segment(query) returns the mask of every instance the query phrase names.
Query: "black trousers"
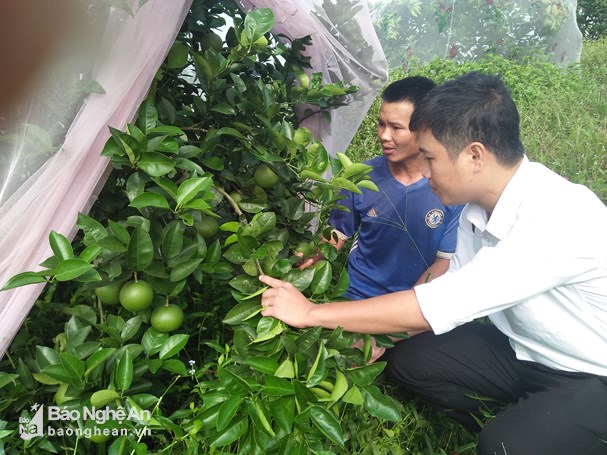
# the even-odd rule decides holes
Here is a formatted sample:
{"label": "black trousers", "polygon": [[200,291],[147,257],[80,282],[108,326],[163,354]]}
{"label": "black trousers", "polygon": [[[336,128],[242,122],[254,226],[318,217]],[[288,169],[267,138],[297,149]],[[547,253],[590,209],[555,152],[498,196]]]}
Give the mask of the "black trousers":
{"label": "black trousers", "polygon": [[489,324],[470,323],[438,336],[428,332],[397,343],[395,347],[388,350],[380,360],[387,360],[386,377],[388,381],[413,391],[435,406],[443,410],[467,428],[479,432],[478,455],[607,455],[607,377],[554,370],[535,363],[517,360],[506,336]]}

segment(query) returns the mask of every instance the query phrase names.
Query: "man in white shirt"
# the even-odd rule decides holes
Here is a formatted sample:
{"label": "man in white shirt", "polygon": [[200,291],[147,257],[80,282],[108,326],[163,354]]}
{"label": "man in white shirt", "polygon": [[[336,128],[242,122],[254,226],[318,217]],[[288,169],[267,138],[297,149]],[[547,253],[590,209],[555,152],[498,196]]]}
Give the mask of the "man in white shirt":
{"label": "man in white shirt", "polygon": [[[271,287],[262,296],[263,315],[276,317],[295,327],[343,327],[348,331],[366,333],[424,332],[398,344],[386,353],[388,379],[417,393],[470,429],[479,430],[478,455],[607,454],[607,208],[591,191],[580,185],[572,184],[541,165],[527,160],[519,136],[519,115],[510,94],[498,77],[473,72],[434,88],[415,111],[409,128],[418,133],[419,145],[427,160],[423,173],[444,204],[467,204],[461,217],[456,251],[447,274],[409,290],[353,302],[311,303],[290,284],[263,275],[260,279]],[[476,422],[488,406],[496,414],[482,429]],[[491,324],[470,321],[488,315]]]}

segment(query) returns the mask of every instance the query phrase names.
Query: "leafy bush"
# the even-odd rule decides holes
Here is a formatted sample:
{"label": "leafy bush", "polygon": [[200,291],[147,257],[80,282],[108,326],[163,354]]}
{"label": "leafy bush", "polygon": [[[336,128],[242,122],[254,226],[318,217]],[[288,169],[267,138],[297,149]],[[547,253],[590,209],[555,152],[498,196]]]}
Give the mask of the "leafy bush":
{"label": "leafy bush", "polygon": [[[337,330],[293,330],[275,319],[261,317],[259,274],[264,273],[289,281],[317,302],[337,297],[347,288],[347,275],[332,246],[320,246],[328,260],[322,267],[298,270],[294,248],[304,240],[316,251],[321,236],[313,229],[314,221],[324,223],[342,188],[357,192],[375,186],[368,178],[369,167],[351,162],[343,153],[334,160],[306,128],[298,128],[294,108],[301,104],[320,111],[343,105],[356,89],[340,84],[323,85],[321,75],[301,76],[309,61],[301,53],[310,42],[307,37],[284,45],[269,34],[274,18],[270,9],[258,8],[245,16],[230,2],[196,1],[136,120],[122,131],[113,129],[102,154],[111,160],[114,170],[90,214],[78,216],[79,233],[73,241],[54,231],[48,236],[54,255],[42,263],[43,271],[21,273],[5,284],[5,289],[40,282],[49,284],[8,351],[0,378],[4,394],[0,402],[0,444],[7,453],[84,452],[135,453],[306,453],[355,452],[370,441],[360,440],[355,429],[374,420],[399,421],[401,407],[373,383],[385,366],[381,363],[365,366],[370,354],[370,338],[365,336],[364,349],[350,347],[360,336]],[[49,421],[43,436],[33,420],[41,404],[71,418]],[[102,421],[82,417],[93,408],[134,417]],[[169,321],[158,325],[150,315],[170,307]],[[223,41],[216,33],[230,16],[234,21]],[[330,180],[321,176],[331,168]],[[108,435],[91,433],[103,429]]]}

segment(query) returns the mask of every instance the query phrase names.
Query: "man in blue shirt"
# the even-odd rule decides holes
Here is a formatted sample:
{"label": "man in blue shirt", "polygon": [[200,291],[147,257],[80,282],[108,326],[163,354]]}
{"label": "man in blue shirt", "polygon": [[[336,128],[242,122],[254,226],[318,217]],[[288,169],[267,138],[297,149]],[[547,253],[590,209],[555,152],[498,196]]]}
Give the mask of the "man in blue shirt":
{"label": "man in blue shirt", "polygon": [[[378,186],[379,192],[363,189],[360,195],[345,190],[340,204],[350,210],[333,210],[328,223],[333,229],[332,242],[339,251],[351,237],[355,237],[348,257],[349,288],[344,296],[353,300],[357,300],[411,288],[416,284],[430,281],[435,277],[442,275],[448,269],[450,257],[455,250],[458,219],[463,206],[445,206],[433,192],[421,172],[425,160],[419,149],[415,134],[409,130],[409,121],[417,103],[436,85],[428,78],[416,76],[402,79],[389,84],[381,94],[382,102],[378,118],[377,132],[384,154],[365,162],[375,168],[370,175],[371,180]],[[306,268],[323,256],[318,255],[299,266]]]}

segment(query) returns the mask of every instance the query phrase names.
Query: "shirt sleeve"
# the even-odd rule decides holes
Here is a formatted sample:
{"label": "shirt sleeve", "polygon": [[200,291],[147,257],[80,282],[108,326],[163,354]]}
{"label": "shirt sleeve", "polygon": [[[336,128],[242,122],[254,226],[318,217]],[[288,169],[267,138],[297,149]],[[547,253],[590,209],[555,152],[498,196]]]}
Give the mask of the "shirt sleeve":
{"label": "shirt sleeve", "polygon": [[461,214],[464,206],[462,204],[457,206],[452,206],[447,208],[445,217],[446,227],[438,247],[437,257],[441,258],[450,259],[456,249],[458,228]]}

